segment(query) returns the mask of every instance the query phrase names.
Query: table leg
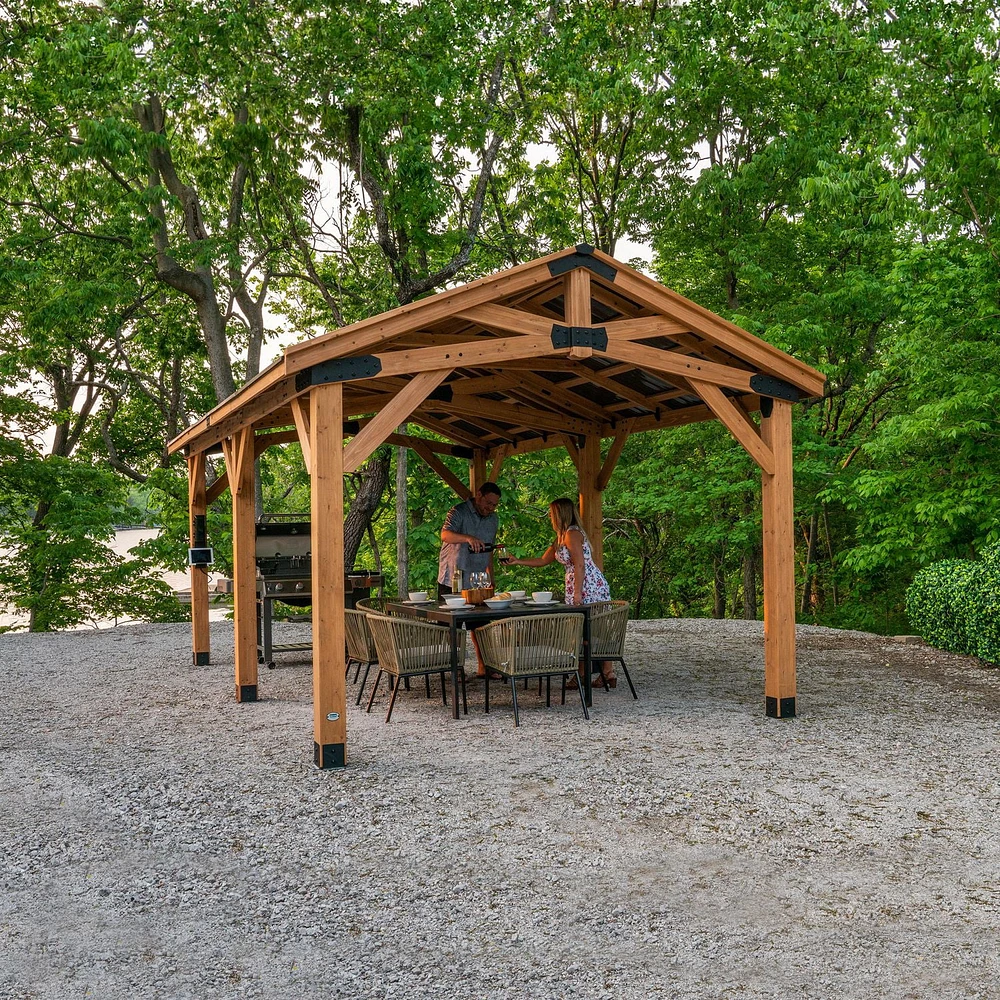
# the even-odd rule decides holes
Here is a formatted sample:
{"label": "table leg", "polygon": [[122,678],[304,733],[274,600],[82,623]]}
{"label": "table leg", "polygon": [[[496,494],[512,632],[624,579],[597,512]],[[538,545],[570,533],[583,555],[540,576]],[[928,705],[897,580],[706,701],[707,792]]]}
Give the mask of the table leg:
{"label": "table leg", "polygon": [[453,620],[450,624],[451,654],[451,665],[453,696],[453,718],[457,720],[459,717],[459,691],[458,668],[457,629],[456,624]]}
{"label": "table leg", "polygon": [[592,706],[592,665],[590,647],[591,633],[590,624],[589,609],[583,612],[583,641],[584,663],[584,688],[585,700],[588,708]]}

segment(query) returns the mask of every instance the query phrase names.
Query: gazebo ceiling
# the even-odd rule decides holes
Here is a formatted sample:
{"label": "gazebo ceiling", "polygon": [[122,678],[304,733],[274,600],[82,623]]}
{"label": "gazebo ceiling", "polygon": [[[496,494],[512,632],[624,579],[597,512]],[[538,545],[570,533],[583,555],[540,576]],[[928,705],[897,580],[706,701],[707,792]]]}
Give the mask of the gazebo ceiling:
{"label": "gazebo ceiling", "polygon": [[[566,436],[613,435],[712,419],[716,416],[696,390],[699,383],[715,385],[747,414],[759,408],[761,394],[791,399],[822,393],[822,374],[601,252],[581,245],[289,347],[281,360],[172,441],[169,450],[203,451],[241,428],[267,429],[293,425],[291,401],[317,383],[344,382],[345,433],[355,433],[422,372],[448,370],[448,376],[407,415],[406,420],[463,447],[518,453],[559,445]],[[576,327],[567,320],[567,272],[581,267],[589,272],[589,323]]]}

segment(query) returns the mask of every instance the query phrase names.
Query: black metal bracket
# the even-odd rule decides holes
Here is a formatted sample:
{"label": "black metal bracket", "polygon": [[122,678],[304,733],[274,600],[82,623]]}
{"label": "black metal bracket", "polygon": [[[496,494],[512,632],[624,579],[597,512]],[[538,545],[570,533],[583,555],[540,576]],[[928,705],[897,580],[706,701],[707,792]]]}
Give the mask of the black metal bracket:
{"label": "black metal bracket", "polygon": [[608,339],[606,328],[602,327],[570,327],[554,324],[552,328],[551,339],[554,350],[571,347],[589,347],[603,351],[607,351]]}
{"label": "black metal bracket", "polygon": [[551,275],[556,276],[581,267],[586,268],[595,274],[611,282],[615,280],[617,273],[617,269],[606,263],[592,257],[593,247],[586,244],[580,244],[576,246],[576,253],[550,262],[548,266]]}
{"label": "black metal bracket", "polygon": [[210,652],[195,652],[193,655],[193,663],[197,666],[203,666],[210,665]]}
{"label": "black metal bracket", "polygon": [[320,745],[314,742],[314,762],[317,767],[323,769],[344,768],[346,764],[345,744],[341,743]]}
{"label": "black metal bracket", "polygon": [[242,703],[252,703],[257,702],[258,698],[257,685],[237,685],[237,702]]}
{"label": "black metal bracket", "polygon": [[796,701],[795,697],[778,699],[767,695],[766,700],[766,716],[773,718],[791,718],[796,716]]}
{"label": "black metal bracket", "polygon": [[769,375],[755,374],[750,377],[750,388],[759,395],[766,396],[793,402],[798,402],[800,395],[799,391],[796,387],[781,379]]}
{"label": "black metal bracket", "polygon": [[296,375],[296,391],[302,391],[311,386],[371,377],[379,373],[382,368],[381,360],[372,354],[333,360],[316,364]]}

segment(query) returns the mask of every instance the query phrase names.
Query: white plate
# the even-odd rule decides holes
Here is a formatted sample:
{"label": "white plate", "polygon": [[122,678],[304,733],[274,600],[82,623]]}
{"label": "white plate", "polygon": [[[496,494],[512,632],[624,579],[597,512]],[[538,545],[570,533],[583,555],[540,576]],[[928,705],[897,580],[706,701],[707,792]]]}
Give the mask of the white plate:
{"label": "white plate", "polygon": [[437,602],[433,599],[428,598],[428,599],[420,601],[416,601],[406,600],[400,603],[411,605],[431,604]]}
{"label": "white plate", "polygon": [[475,606],[469,603],[463,603],[465,604],[452,606],[445,604],[441,604],[439,609],[444,610],[460,610],[469,609]]}
{"label": "white plate", "polygon": [[537,601],[533,599],[526,599],[523,603],[530,605],[537,606],[546,606],[552,604],[561,603],[553,599],[548,600],[550,601]]}

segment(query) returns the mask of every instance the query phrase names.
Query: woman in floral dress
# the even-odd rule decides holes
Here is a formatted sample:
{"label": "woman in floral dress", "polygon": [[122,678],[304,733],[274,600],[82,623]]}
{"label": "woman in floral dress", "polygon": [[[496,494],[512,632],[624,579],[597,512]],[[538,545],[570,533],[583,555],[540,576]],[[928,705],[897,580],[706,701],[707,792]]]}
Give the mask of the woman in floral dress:
{"label": "woman in floral dress", "polygon": [[[536,567],[546,566],[557,560],[565,569],[565,602],[570,605],[610,601],[610,590],[606,579],[593,560],[590,543],[580,523],[581,519],[573,500],[560,498],[551,502],[548,514],[557,538],[541,557],[524,559],[508,557],[506,564]],[[601,682],[612,688],[616,686],[617,680],[613,670],[613,663],[607,661],[600,664]]]}

